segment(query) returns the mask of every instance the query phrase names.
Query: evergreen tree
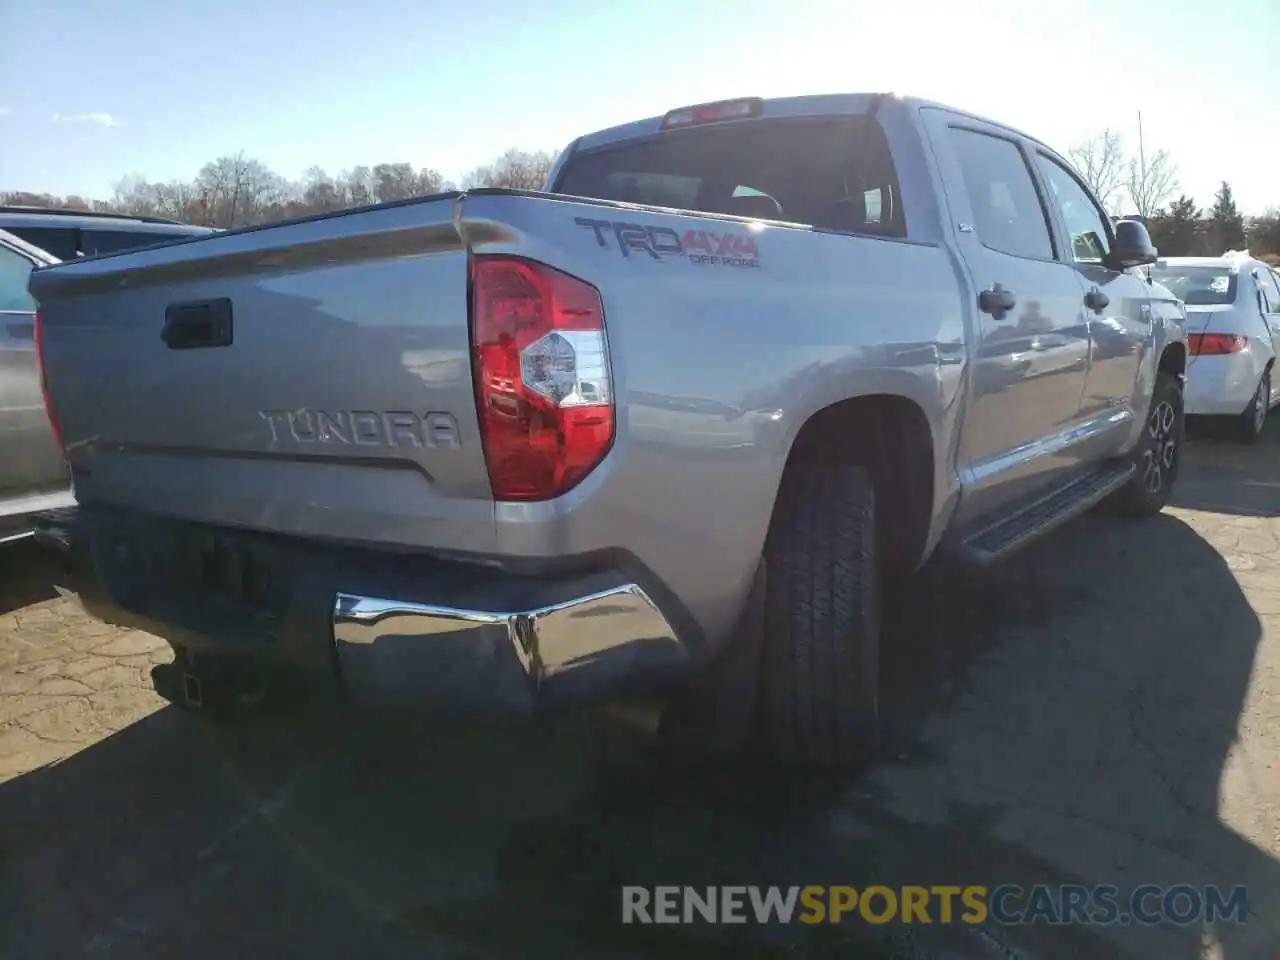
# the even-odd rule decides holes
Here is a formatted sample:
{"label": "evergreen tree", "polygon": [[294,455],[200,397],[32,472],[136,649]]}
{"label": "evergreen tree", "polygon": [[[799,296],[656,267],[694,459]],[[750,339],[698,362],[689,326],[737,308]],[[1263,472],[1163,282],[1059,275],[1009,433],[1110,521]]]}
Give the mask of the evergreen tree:
{"label": "evergreen tree", "polygon": [[1204,252],[1204,242],[1200,222],[1203,214],[1190,196],[1182,195],[1151,221],[1149,229],[1154,243],[1162,256],[1188,256],[1199,255]]}
{"label": "evergreen tree", "polygon": [[1235,203],[1231,187],[1227,181],[1223,181],[1215,196],[1209,219],[1209,231],[1213,248],[1209,253],[1216,255],[1231,250],[1243,249],[1247,244],[1244,219]]}
{"label": "evergreen tree", "polygon": [[1250,222],[1248,232],[1248,242],[1251,252],[1256,255],[1275,254],[1280,254],[1280,210],[1271,209],[1259,217],[1253,218]]}

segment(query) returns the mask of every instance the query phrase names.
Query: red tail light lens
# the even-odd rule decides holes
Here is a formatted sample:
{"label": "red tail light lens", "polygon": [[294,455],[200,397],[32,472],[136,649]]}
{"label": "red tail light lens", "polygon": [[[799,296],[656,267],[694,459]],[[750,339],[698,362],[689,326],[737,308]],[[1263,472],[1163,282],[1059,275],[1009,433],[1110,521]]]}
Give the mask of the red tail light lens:
{"label": "red tail light lens", "polygon": [[536,501],[554,498],[573,488],[598,465],[612,445],[614,434],[613,390],[600,296],[593,286],[539,263],[509,256],[479,255],[472,259],[472,296],[471,313],[474,375],[480,425],[490,483],[495,499],[502,501]]}
{"label": "red tail light lens", "polygon": [[1188,338],[1191,356],[1223,355],[1237,353],[1244,349],[1248,342],[1246,337],[1232,334],[1227,334],[1207,333],[1209,334],[1190,334]]}
{"label": "red tail light lens", "polygon": [[60,449],[65,450],[62,440],[60,429],[54,411],[49,391],[46,370],[44,340],[44,325],[41,312],[37,310],[34,321],[34,338],[37,366],[45,409],[53,432],[54,438]]}

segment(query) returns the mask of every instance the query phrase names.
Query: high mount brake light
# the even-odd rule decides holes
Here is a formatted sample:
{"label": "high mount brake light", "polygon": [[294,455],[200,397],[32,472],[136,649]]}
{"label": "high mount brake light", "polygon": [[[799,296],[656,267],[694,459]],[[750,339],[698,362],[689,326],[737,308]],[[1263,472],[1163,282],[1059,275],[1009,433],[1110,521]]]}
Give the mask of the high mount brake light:
{"label": "high mount brake light", "polygon": [[1207,333],[1188,335],[1190,354],[1194,356],[1226,355],[1240,352],[1247,345],[1248,339],[1243,336],[1232,334]]}
{"label": "high mount brake light", "polygon": [[539,263],[511,256],[477,255],[471,261],[472,296],[471,315],[474,377],[479,421],[493,498],[500,501],[536,501],[554,498],[573,488],[598,465],[610,449],[614,436],[614,410],[611,372],[600,295],[593,286]]}
{"label": "high mount brake light", "polygon": [[757,117],[763,112],[763,101],[759,98],[743,98],[689,106],[669,111],[664,117],[661,124],[663,130],[731,120],[747,119]]}
{"label": "high mount brake light", "polygon": [[44,323],[41,311],[37,310],[34,320],[34,329],[33,333],[38,374],[46,414],[51,426],[54,438],[59,448],[65,452],[59,425],[55,415],[48,386],[46,367],[46,356],[44,342]]}

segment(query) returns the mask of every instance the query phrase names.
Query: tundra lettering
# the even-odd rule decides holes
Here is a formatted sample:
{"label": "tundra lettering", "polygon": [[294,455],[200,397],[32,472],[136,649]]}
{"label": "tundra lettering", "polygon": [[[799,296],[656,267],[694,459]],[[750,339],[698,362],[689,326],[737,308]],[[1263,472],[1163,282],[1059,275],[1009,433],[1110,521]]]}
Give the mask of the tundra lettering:
{"label": "tundra lettering", "polygon": [[294,410],[260,410],[257,415],[268,425],[273,443],[289,440],[298,443],[342,444],[436,449],[461,447],[456,418],[445,412],[430,412],[422,416],[406,411],[327,411],[302,409]]}

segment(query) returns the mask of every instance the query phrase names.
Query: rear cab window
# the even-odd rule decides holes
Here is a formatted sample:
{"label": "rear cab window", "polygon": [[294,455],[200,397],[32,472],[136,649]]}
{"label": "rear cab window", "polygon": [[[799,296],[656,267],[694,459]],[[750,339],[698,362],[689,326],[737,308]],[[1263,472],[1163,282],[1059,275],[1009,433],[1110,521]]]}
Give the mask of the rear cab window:
{"label": "rear cab window", "polygon": [[5,230],[61,260],[72,260],[80,255],[80,231],[73,227],[46,227],[11,225],[0,219],[0,228]]}
{"label": "rear cab window", "polygon": [[1149,268],[1152,278],[1167,288],[1188,306],[1203,306],[1230,305],[1235,303],[1238,287],[1238,277],[1236,272],[1227,266],[1207,265],[1181,265],[1157,262]]}
{"label": "rear cab window", "polygon": [[896,171],[885,135],[877,120],[863,116],[824,116],[733,121],[678,130],[582,152],[570,157],[553,187],[557,193],[607,200],[796,223],[839,232],[901,238],[907,234]]}
{"label": "rear cab window", "polygon": [[110,254],[168,243],[185,238],[182,234],[143,231],[99,230],[84,230],[83,251],[84,255]]}

